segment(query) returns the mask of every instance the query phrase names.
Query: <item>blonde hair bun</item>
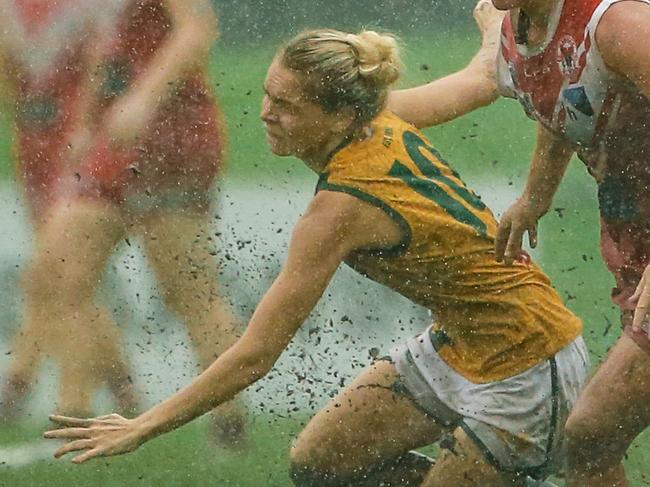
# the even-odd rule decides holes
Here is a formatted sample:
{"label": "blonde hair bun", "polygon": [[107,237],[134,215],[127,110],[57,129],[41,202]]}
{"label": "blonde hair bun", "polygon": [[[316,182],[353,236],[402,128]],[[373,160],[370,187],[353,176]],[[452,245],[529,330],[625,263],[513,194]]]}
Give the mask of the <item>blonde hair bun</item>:
{"label": "blonde hair bun", "polygon": [[380,34],[371,30],[367,30],[357,34],[348,34],[347,40],[350,45],[356,52],[358,60],[359,72],[361,76],[379,87],[389,86],[394,83],[399,79],[402,66],[400,59],[399,48],[397,40],[393,35],[385,34]]}
{"label": "blonde hair bun", "polygon": [[397,39],[389,34],[380,34],[370,30],[355,34],[329,29],[316,29],[303,32],[292,39],[280,52],[280,58],[286,67],[304,75],[303,79],[305,92],[325,109],[329,111],[335,111],[346,107],[355,109],[359,123],[369,122],[385,107],[391,85],[399,79],[402,65],[400,59]]}

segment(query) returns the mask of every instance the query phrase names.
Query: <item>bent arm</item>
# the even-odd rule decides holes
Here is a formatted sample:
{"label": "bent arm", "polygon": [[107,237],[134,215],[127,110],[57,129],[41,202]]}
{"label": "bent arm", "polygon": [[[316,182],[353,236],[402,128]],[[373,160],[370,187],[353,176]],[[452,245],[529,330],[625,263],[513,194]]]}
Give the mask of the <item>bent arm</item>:
{"label": "bent arm", "polygon": [[217,37],[217,19],[208,1],[204,0],[165,0],[172,18],[172,31],[170,36],[156,53],[143,76],[135,80],[131,90],[123,96],[141,96],[151,102],[153,110],[169,97],[171,92],[170,88],[189,71],[205,64],[212,46]]}
{"label": "bent arm", "polygon": [[467,67],[457,72],[421,86],[392,92],[389,98],[388,109],[404,120],[419,128],[424,128],[442,124],[490,104],[498,98],[498,93],[495,78],[487,73],[481,64],[470,63]]}
{"label": "bent arm", "polygon": [[171,34],[152,59],[145,74],[134,82],[132,89],[160,103],[168,97],[171,91],[170,86],[180,79],[189,71],[206,64],[211,49],[218,35],[216,16],[208,0],[166,0],[165,3],[168,8],[172,18],[172,30]]}
{"label": "bent arm", "polygon": [[495,253],[497,261],[504,261],[509,265],[515,261],[524,258],[522,243],[524,235],[528,233],[530,245],[534,248],[537,244],[537,222],[549,209],[554,196],[565,173],[573,152],[572,147],[564,140],[556,136],[539,123],[537,142],[535,152],[524,191],[521,197],[509,207],[500,220],[495,240]]}
{"label": "bent arm", "polygon": [[423,128],[441,124],[454,119],[493,102],[498,98],[497,75],[497,61],[500,39],[500,29],[504,14],[494,8],[489,0],[480,0],[474,10],[474,16],[482,35],[482,46],[467,66],[459,71],[421,86],[393,91],[389,97],[388,108],[403,119],[419,128]]}
{"label": "bent arm", "polygon": [[[605,12],[596,32],[596,41],[603,58],[608,67],[635,85],[641,93],[650,99],[650,52],[647,46],[647,41],[639,41],[650,37],[650,4],[634,1],[625,1],[613,5]],[[635,307],[632,323],[632,329],[638,333],[644,332],[650,338],[650,327],[646,327],[650,310],[650,264],[644,271],[633,295],[628,299],[628,303]]]}

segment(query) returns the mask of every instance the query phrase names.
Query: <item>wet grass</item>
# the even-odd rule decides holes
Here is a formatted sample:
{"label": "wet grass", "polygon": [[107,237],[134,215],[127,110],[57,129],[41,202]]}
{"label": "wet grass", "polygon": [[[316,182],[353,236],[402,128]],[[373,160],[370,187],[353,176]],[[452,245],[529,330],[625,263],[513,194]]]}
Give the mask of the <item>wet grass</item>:
{"label": "wet grass", "polygon": [[[209,425],[204,418],[170,434],[155,440],[128,456],[103,459],[82,465],[73,465],[69,461],[72,457],[63,460],[45,459],[18,469],[0,465],[0,487],[21,487],[64,486],[68,487],[97,486],[107,487],[146,486],[166,487],[183,486],[282,487],[290,485],[287,470],[287,454],[291,440],[300,428],[301,421],[256,416],[252,429],[248,448],[240,453],[213,446],[209,433]],[[42,431],[31,426],[10,434],[15,443],[19,438],[34,441]]]}

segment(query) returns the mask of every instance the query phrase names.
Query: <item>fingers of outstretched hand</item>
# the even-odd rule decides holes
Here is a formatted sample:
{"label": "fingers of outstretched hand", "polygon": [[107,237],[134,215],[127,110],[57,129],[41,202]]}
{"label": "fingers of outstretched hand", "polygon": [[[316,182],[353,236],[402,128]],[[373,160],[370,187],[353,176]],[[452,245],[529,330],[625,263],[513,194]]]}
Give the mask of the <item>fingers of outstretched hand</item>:
{"label": "fingers of outstretched hand", "polygon": [[129,420],[116,413],[112,413],[114,414],[105,415],[94,418],[94,423],[92,424],[104,426],[114,425],[121,425],[127,423]]}
{"label": "fingers of outstretched hand", "polygon": [[68,442],[57,450],[54,454],[54,458],[59,458],[64,455],[70,452],[84,450],[88,449],[92,449],[94,445],[92,439],[82,439]]}
{"label": "fingers of outstretched hand", "polygon": [[44,437],[50,439],[82,439],[91,438],[92,434],[92,430],[89,428],[75,428],[70,427],[66,428],[58,429],[48,431],[44,433]]}
{"label": "fingers of outstretched hand", "polygon": [[103,456],[102,452],[99,448],[95,448],[73,458],[72,462],[76,464],[84,463],[86,461],[99,456]]}
{"label": "fingers of outstretched hand", "polygon": [[50,420],[58,425],[66,427],[89,427],[94,420],[95,419],[89,418],[81,418],[69,417],[61,415],[50,415],[49,418]]}

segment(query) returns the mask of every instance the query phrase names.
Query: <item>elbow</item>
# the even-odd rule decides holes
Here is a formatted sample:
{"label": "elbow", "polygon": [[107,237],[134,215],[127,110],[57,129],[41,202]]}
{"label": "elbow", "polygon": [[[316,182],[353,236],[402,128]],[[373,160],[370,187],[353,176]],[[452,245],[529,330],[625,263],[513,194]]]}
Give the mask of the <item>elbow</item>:
{"label": "elbow", "polygon": [[270,350],[269,350],[262,346],[258,346],[247,351],[240,359],[239,368],[247,379],[248,385],[252,384],[265,377],[272,369],[279,356],[279,355]]}

